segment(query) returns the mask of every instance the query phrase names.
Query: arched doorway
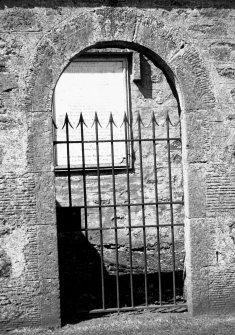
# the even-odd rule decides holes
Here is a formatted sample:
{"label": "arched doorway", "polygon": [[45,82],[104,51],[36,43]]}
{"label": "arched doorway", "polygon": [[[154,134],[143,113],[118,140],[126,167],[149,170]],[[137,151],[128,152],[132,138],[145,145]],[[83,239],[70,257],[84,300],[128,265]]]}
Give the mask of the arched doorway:
{"label": "arched doorway", "polygon": [[183,307],[185,302],[183,295],[184,239],[183,188],[182,181],[180,111],[176,89],[158,59],[143,49],[136,51],[130,48],[131,44],[105,43],[89,48],[77,57],[73,58],[59,79],[54,93],[54,121],[55,135],[54,140],[55,156],[57,212],[62,322],[75,321],[88,313],[93,313],[150,308],[159,309],[169,308],[174,309]]}
{"label": "arched doorway", "polygon": [[[27,113],[27,119],[29,130],[27,149],[28,163],[31,169],[35,185],[35,205],[37,209],[36,225],[38,228],[37,235],[40,251],[43,256],[39,259],[38,274],[41,279],[40,284],[40,311],[42,325],[55,324],[60,323],[59,312],[60,308],[59,297],[57,249],[56,205],[54,187],[55,174],[53,168],[51,115],[52,116],[51,102],[54,89],[59,77],[71,59],[92,47],[111,47],[128,48],[143,54],[162,70],[179,105],[177,91],[179,94],[181,107],[184,181],[185,197],[185,242],[186,248],[185,267],[187,271],[186,281],[188,309],[191,314],[205,313],[212,309],[214,298],[209,295],[209,275],[214,277],[214,272],[208,267],[207,238],[206,198],[207,194],[205,172],[208,168],[206,158],[208,145],[207,136],[204,136],[204,129],[209,129],[211,125],[207,115],[212,115],[215,110],[215,99],[208,73],[199,52],[190,39],[184,42],[170,29],[167,22],[149,12],[140,9],[114,8],[98,8],[100,9],[82,10],[79,15],[70,16],[43,36],[32,51],[25,72],[24,108]],[[53,282],[53,290],[47,289]],[[42,240],[47,247],[40,246]],[[203,121],[201,128],[201,117]]]}

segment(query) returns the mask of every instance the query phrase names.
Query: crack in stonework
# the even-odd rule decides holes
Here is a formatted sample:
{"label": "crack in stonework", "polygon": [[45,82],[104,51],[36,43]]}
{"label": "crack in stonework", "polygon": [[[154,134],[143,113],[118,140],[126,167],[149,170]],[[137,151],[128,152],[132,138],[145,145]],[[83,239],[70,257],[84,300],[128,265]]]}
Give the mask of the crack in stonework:
{"label": "crack in stonework", "polygon": [[141,17],[140,19],[137,15],[136,17],[134,25],[135,23],[135,26],[133,34],[132,41],[135,42],[136,40],[139,29],[139,28],[141,21]]}
{"label": "crack in stonework", "polygon": [[184,46],[179,49],[181,50],[176,51],[176,53],[169,59],[168,63],[170,63],[176,59],[178,57],[182,57],[185,52],[185,46]]}

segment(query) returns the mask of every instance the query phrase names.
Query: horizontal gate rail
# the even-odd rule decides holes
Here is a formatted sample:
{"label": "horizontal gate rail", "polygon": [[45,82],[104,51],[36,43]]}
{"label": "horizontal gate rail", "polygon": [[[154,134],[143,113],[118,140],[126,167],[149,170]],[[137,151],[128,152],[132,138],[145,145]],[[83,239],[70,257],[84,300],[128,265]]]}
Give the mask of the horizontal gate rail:
{"label": "horizontal gate rail", "polygon": [[[138,139],[133,139],[121,140],[119,139],[111,141],[114,143],[125,142],[131,143],[138,142],[136,143],[143,142],[153,142],[153,139],[151,138],[142,139],[136,138]],[[83,140],[85,141],[77,140],[70,140],[69,143],[72,144],[79,144],[83,143],[94,144],[96,143],[96,140]],[[170,138],[158,138],[154,140],[155,142],[168,141],[177,141],[175,140],[181,141],[181,138],[177,137],[174,137]],[[54,141],[54,144],[65,144],[67,143],[66,139],[65,141]],[[110,140],[105,140],[99,139],[98,143],[110,143]]]}
{"label": "horizontal gate rail", "polygon": [[[96,208],[105,207],[109,208],[118,207],[129,207],[127,206],[133,207],[142,206],[142,203],[136,203],[128,204],[124,203],[126,204],[119,204],[113,205],[115,204],[96,205],[86,205],[88,206],[81,205],[78,207],[83,208]],[[164,205],[177,204],[182,205],[185,203],[181,201],[174,201],[170,202],[164,201],[166,202],[161,201],[163,202],[144,202],[143,204],[144,206],[159,205]]]}
{"label": "horizontal gate rail", "polygon": [[[176,305],[170,304],[163,304],[156,306],[158,305],[148,305],[146,309],[146,306],[125,307],[122,307],[118,309],[118,312],[124,312],[133,311],[140,310],[138,311],[149,309],[147,310],[166,311],[167,309],[172,312],[177,310],[182,309],[182,313],[183,312],[187,311],[187,304],[181,303],[180,303]],[[117,308],[108,308],[103,310],[101,309],[95,309],[90,311],[89,313],[92,314],[106,313],[108,312],[110,313],[117,312]]]}
{"label": "horizontal gate rail", "polygon": [[[122,229],[126,229],[127,227],[128,226],[120,226],[116,227],[102,227],[102,229],[100,228],[80,228],[81,231],[86,231],[86,230],[90,231],[111,230]],[[128,227],[129,229],[148,228],[156,228],[156,225],[134,225],[136,226],[132,226]],[[171,227],[171,224],[160,224],[159,227]],[[185,225],[183,224],[174,224],[175,227],[182,227]]]}

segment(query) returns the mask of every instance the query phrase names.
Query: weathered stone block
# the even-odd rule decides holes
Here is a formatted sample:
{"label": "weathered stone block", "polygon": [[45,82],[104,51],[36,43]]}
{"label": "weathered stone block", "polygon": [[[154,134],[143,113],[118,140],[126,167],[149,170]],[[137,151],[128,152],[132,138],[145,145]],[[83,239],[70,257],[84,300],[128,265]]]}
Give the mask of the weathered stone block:
{"label": "weathered stone block", "polygon": [[[215,105],[215,98],[212,92],[212,86],[209,80],[208,70],[202,62],[200,57],[194,49],[187,47],[180,58],[178,63],[175,69],[177,75],[181,83],[181,88],[184,93],[184,105],[187,110],[207,109],[208,107],[213,108]],[[176,61],[174,59],[174,64]]]}
{"label": "weathered stone block", "polygon": [[210,250],[210,237],[207,230],[207,223],[205,219],[199,218],[197,219],[186,219],[185,226],[186,232],[186,236],[188,240],[186,246],[188,247],[188,251],[186,259],[186,283],[188,284],[186,289],[187,291],[187,298],[189,306],[189,310],[193,315],[207,313],[209,309],[209,303],[208,280],[209,269],[208,250]]}
{"label": "weathered stone block", "polygon": [[31,139],[30,144],[30,151],[28,152],[28,156],[31,161],[31,167],[32,171],[39,172],[43,171],[45,172],[49,172],[53,170],[53,145],[52,147],[53,139],[52,130],[53,126],[52,121],[52,111],[40,111],[38,112],[33,112],[31,117],[30,128],[30,133],[29,135]]}
{"label": "weathered stone block", "polygon": [[57,249],[55,248],[57,245],[57,230],[56,226],[47,226],[43,225],[45,226],[40,226],[37,228],[38,238],[38,244],[39,252],[38,259],[41,279],[48,279],[48,278],[57,280],[58,276],[58,260]]}
{"label": "weathered stone block", "polygon": [[14,75],[6,73],[1,73],[0,71],[0,94],[4,92],[9,92],[14,89],[18,88],[18,78]]}
{"label": "weathered stone block", "polygon": [[185,119],[184,121],[187,125],[186,146],[187,158],[188,162],[193,163],[198,163],[207,161],[209,146],[208,140],[209,136],[208,117],[208,110],[198,110],[196,111],[186,111]]}
{"label": "weathered stone block", "polygon": [[221,213],[226,213],[229,215],[234,215],[234,209],[235,211],[234,204],[235,193],[234,182],[234,170],[231,166],[228,171],[228,163],[222,163],[218,164],[219,163],[212,163],[208,166],[206,175],[207,193],[207,216],[215,216],[223,214]]}
{"label": "weathered stone block", "polygon": [[202,218],[206,216],[206,165],[203,163],[199,163],[195,164],[190,164],[187,169],[188,187],[188,194],[185,194],[185,196],[189,205],[188,210],[186,207],[186,217],[191,218]]}
{"label": "weathered stone block", "polygon": [[[32,102],[32,110],[37,112],[40,111],[46,111],[45,104],[47,108],[48,107],[50,107],[46,105],[47,101],[47,96],[48,94],[52,95],[51,93],[51,89],[49,88],[52,82],[52,72],[51,68],[52,64],[49,64],[45,59],[44,61],[38,73],[37,72],[38,79],[37,84],[34,88],[35,92],[34,98]],[[50,48],[52,50],[50,50],[46,52],[54,53],[54,49]]]}
{"label": "weathered stone block", "polygon": [[213,43],[210,47],[210,54],[213,59],[217,61],[227,62],[231,59],[232,53],[232,52],[235,48],[235,44],[231,43],[221,42],[216,42],[218,43]]}
{"label": "weathered stone block", "polygon": [[217,71],[220,76],[230,79],[235,80],[235,69],[231,67],[226,67],[222,68],[217,68]]}
{"label": "weathered stone block", "polygon": [[60,318],[60,307],[59,292],[59,288],[58,279],[45,279],[41,280],[41,292],[44,292],[43,293],[40,298],[41,314],[41,326],[46,327],[50,326],[51,327],[58,327],[61,325]]}
{"label": "weathered stone block", "polygon": [[40,23],[41,22],[36,20],[36,16],[34,12],[32,10],[24,8],[25,9],[19,8],[18,8],[14,10],[6,10],[8,11],[2,13],[1,18],[1,29],[7,31],[28,31],[33,30],[35,33],[35,30],[39,31],[41,27]]}
{"label": "weathered stone block", "polygon": [[10,277],[12,264],[10,259],[5,250],[1,248],[0,251],[0,277]]}
{"label": "weathered stone block", "polygon": [[217,37],[223,35],[221,36],[226,36],[227,34],[227,29],[226,24],[222,21],[217,20],[216,22],[204,23],[200,23],[193,25],[192,24],[189,28],[189,30],[199,33]]}
{"label": "weathered stone block", "polygon": [[54,174],[53,172],[47,173],[39,173],[35,175],[35,188],[36,196],[37,218],[37,224],[40,225],[50,225],[54,226],[55,224],[55,199],[54,178]]}
{"label": "weathered stone block", "polygon": [[235,88],[231,90],[230,93],[231,97],[233,102],[235,103]]}

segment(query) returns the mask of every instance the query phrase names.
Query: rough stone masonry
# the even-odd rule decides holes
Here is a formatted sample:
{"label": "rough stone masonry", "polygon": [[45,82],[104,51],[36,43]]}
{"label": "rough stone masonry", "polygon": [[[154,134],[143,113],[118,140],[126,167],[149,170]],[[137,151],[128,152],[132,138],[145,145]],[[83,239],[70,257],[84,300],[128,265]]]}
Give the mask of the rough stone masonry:
{"label": "rough stone masonry", "polygon": [[235,206],[235,111],[235,30],[235,3],[231,0],[146,0],[142,1],[122,0],[89,1],[63,0],[44,1],[36,0],[1,0],[0,5],[0,159],[1,166],[0,187],[0,326],[2,330],[23,326],[60,326],[60,311],[56,211],[56,201],[63,202],[63,194],[59,191],[63,186],[63,178],[55,176],[53,157],[53,141],[51,120],[53,91],[62,72],[72,58],[90,48],[119,48],[132,50],[145,56],[145,76],[151,66],[153,86],[158,83],[158,78],[164,74],[161,84],[166,89],[158,88],[150,94],[148,90],[143,92],[144,87],[134,86],[132,98],[133,110],[140,110],[144,117],[149,118],[143,111],[146,107],[159,106],[159,110],[164,110],[165,103],[160,91],[167,92],[169,85],[178,98],[177,105],[180,109],[182,135],[182,173],[185,203],[184,210],[184,239],[187,301],[189,310],[192,314],[222,314],[235,313],[235,228],[234,214]]}

